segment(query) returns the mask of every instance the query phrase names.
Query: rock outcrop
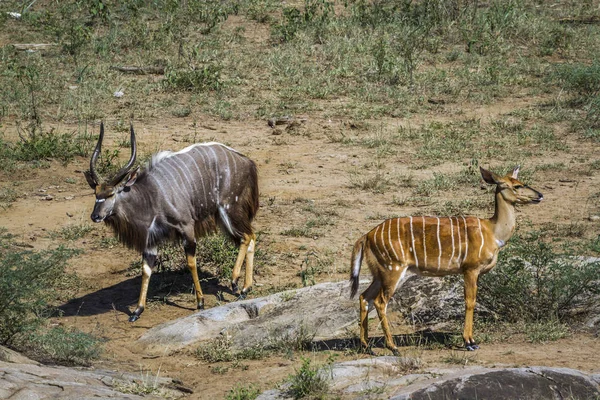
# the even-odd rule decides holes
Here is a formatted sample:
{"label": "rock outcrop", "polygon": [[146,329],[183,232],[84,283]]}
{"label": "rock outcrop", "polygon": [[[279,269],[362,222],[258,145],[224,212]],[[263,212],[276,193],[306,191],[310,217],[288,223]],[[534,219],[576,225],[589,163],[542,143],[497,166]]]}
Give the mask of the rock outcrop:
{"label": "rock outcrop", "polygon": [[183,391],[177,389],[177,384],[170,379],[153,376],[145,377],[113,371],[38,365],[40,364],[25,364],[11,363],[0,361],[0,399],[54,399],[79,400],[103,398],[130,399],[149,399],[178,398],[184,395]]}
{"label": "rock outcrop", "polygon": [[[264,297],[229,303],[225,305],[202,311],[174,321],[170,321],[148,330],[139,340],[140,345],[147,351],[161,354],[225,335],[229,337],[234,348],[245,348],[274,341],[301,336],[321,340],[353,337],[357,331],[358,315],[358,300],[349,300],[349,284],[345,282],[325,283],[294,290],[290,290]],[[390,307],[403,313],[412,323],[438,325],[456,318],[462,319],[464,314],[464,304],[462,290],[462,282],[411,276],[398,288]],[[364,290],[371,281],[363,280],[360,290]]]}
{"label": "rock outcrop", "polygon": [[[536,367],[522,368],[501,368],[495,369],[480,367],[474,367],[451,369],[430,369],[425,372],[404,374],[400,371],[402,365],[398,357],[387,356],[337,363],[331,366],[331,370],[323,370],[324,376],[330,378],[330,394],[346,399],[354,399],[369,398],[368,393],[377,393],[376,398],[384,398],[399,400],[492,399],[496,400],[571,399],[576,400],[600,398],[600,375],[587,374],[576,370],[565,368]],[[277,400],[294,398],[284,388],[263,392],[256,400]]]}

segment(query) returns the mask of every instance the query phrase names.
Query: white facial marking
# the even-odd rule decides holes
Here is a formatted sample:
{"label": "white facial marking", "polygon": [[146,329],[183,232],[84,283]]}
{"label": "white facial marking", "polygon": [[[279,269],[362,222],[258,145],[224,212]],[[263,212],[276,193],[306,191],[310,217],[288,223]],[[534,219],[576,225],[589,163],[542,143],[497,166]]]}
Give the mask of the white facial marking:
{"label": "white facial marking", "polygon": [[388,268],[391,272],[393,268],[391,264],[388,266]]}
{"label": "white facial marking", "polygon": [[396,266],[396,271],[399,271],[400,270],[400,266]]}
{"label": "white facial marking", "polygon": [[104,198],[100,198],[102,199],[96,199],[96,201],[94,202],[98,203],[102,203],[106,201],[106,199]]}
{"label": "white facial marking", "polygon": [[505,246],[506,243],[503,241],[499,239],[496,239],[496,241],[497,245],[501,248]]}

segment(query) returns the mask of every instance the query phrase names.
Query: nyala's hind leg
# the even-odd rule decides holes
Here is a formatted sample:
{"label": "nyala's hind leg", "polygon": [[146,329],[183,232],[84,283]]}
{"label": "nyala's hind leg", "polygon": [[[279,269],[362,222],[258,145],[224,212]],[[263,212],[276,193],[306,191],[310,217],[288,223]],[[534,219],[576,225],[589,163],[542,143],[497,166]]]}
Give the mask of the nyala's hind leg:
{"label": "nyala's hind leg", "polygon": [[195,254],[196,250],[196,239],[190,239],[185,241],[184,242],[184,249],[186,254],[187,264],[192,276],[193,284],[195,289],[197,309],[204,309],[204,298],[202,290],[200,286]]}
{"label": "nyala's hind leg", "polygon": [[374,354],[368,341],[368,319],[369,307],[381,289],[381,285],[380,281],[374,278],[374,280],[368,288],[361,294],[359,299],[360,313],[359,325],[360,327],[360,334],[361,350],[370,354]]}
{"label": "nyala's hind leg", "polygon": [[[250,234],[246,234],[245,233],[240,245],[238,255],[232,274],[232,292],[235,294],[239,294],[240,299],[245,298],[247,294],[251,289],[253,282],[253,265],[254,253],[256,238],[255,233]],[[246,260],[246,268],[244,285],[240,294],[238,282],[244,260]]]}

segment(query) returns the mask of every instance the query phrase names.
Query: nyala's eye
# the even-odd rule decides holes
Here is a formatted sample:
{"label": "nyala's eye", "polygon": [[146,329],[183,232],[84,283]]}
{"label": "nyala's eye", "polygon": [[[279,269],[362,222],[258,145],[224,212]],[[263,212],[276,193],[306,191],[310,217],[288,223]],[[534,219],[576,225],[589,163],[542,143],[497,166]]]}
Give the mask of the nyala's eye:
{"label": "nyala's eye", "polygon": [[516,185],[512,188],[519,190],[517,189],[521,189],[525,186],[521,185]]}

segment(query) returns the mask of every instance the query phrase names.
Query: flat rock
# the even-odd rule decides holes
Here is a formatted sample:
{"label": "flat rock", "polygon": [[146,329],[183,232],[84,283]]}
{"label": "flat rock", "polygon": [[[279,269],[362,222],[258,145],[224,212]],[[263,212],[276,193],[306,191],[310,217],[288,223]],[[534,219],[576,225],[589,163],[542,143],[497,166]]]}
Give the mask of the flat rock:
{"label": "flat rock", "polygon": [[[337,363],[333,364],[330,370],[325,369],[321,371],[331,379],[329,393],[334,397],[338,396],[345,399],[361,399],[370,398],[368,393],[377,393],[376,398],[385,398],[400,400],[491,399],[498,400],[531,399],[594,399],[600,396],[600,376],[566,368],[533,367],[525,368],[487,368],[475,366],[462,368],[434,369],[417,373],[403,374],[399,369],[400,363],[397,357],[387,356]],[[263,392],[256,400],[292,399],[284,387]]]}
{"label": "flat rock", "polygon": [[[198,312],[182,318],[164,323],[146,331],[134,347],[141,347],[141,351],[157,354],[176,350],[225,335],[231,339],[232,348],[248,348],[258,345],[267,345],[272,342],[298,338],[311,339],[317,341],[354,337],[358,329],[358,300],[349,298],[349,282],[344,281],[323,283],[299,289],[285,291],[264,297],[234,302]],[[450,282],[441,279],[410,276],[400,285],[390,305],[391,309],[398,309],[412,322],[431,324],[446,322],[450,319],[464,317],[464,306],[461,281]],[[362,280],[360,290],[365,290],[371,280]],[[371,316],[376,317],[375,311],[371,310]]]}
{"label": "flat rock", "polygon": [[0,361],[0,399],[56,399],[79,400],[104,398],[129,399],[148,399],[177,398],[182,397],[184,393],[171,387],[178,386],[170,379],[153,376],[147,377],[113,371],[38,365],[9,363]]}

